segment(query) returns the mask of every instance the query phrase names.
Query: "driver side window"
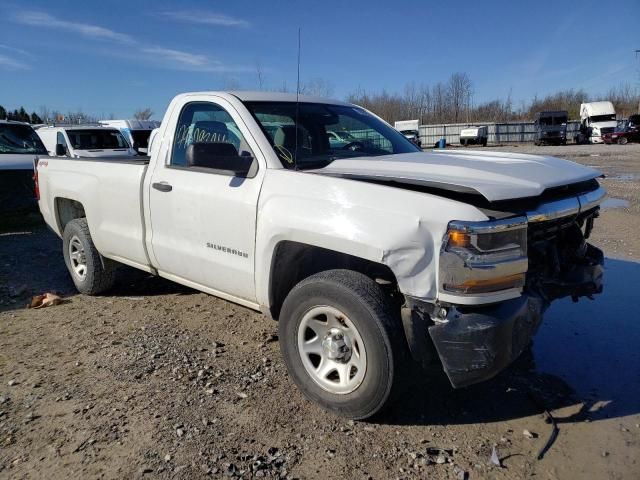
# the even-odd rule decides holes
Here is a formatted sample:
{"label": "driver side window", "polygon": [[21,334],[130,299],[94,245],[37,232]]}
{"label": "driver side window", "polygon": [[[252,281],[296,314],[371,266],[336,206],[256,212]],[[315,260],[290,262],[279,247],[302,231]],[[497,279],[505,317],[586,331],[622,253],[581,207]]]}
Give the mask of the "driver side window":
{"label": "driver side window", "polygon": [[194,166],[190,161],[194,149],[206,149],[209,155],[224,157],[231,161],[236,157],[240,163],[243,157],[248,158],[254,156],[235,122],[227,111],[218,105],[208,102],[193,102],[184,106],[180,114],[175,133],[170,162],[171,166],[190,167]]}
{"label": "driver side window", "polygon": [[64,136],[61,132],[57,132],[56,140],[56,144],[59,144],[63,146],[66,153],[64,154],[68,156],[69,152],[67,144]]}

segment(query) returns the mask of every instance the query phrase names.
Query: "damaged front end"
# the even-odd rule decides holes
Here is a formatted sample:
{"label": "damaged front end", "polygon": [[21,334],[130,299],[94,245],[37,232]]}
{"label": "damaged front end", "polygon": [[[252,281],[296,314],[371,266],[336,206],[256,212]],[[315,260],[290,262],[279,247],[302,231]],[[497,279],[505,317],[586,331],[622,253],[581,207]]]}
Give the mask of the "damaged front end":
{"label": "damaged front end", "polygon": [[602,251],[587,242],[605,190],[599,188],[594,192],[546,205],[525,215],[483,225],[452,222],[443,246],[440,267],[441,288],[444,293],[437,304],[424,303],[411,298],[403,312],[403,321],[409,345],[414,357],[424,365],[433,360],[435,352],[454,387],[462,387],[491,378],[506,367],[526,349],[539,326],[544,312],[553,300],[569,296],[575,301],[584,296],[591,298],[602,291],[604,257]]}

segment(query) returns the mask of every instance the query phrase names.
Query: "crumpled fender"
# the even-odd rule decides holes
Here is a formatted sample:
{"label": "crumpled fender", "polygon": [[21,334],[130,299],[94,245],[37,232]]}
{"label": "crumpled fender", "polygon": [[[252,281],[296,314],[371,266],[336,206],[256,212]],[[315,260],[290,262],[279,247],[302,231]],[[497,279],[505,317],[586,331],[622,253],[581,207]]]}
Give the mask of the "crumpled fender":
{"label": "crumpled fender", "polygon": [[387,265],[395,275],[400,289],[404,294],[427,300],[435,300],[437,291],[438,252],[449,221],[454,220],[484,221],[488,218],[473,206],[429,194],[371,183],[288,170],[274,169],[266,173],[258,205],[256,249],[256,290],[258,302],[262,305],[269,306],[269,281],[273,255],[279,242],[287,240],[329,249]]}

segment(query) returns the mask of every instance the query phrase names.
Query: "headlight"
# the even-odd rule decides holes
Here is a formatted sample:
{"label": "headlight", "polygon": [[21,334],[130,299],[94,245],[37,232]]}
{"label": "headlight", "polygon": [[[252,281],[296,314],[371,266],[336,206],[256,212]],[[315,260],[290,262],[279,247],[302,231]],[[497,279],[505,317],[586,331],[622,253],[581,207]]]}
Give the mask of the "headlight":
{"label": "headlight", "polygon": [[470,295],[487,293],[523,287],[528,264],[527,255],[527,221],[525,216],[497,221],[479,222],[466,222],[458,221],[450,222],[444,239],[440,257],[440,282],[443,290],[456,294]]}

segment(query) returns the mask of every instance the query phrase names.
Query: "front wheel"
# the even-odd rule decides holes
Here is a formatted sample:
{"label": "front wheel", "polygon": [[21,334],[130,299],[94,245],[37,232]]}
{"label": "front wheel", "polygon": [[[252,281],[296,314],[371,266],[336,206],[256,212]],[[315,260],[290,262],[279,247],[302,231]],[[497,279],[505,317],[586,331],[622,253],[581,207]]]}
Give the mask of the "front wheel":
{"label": "front wheel", "polygon": [[86,218],[79,218],[70,221],[65,227],[63,235],[63,251],[65,262],[74,283],[79,292],[88,295],[95,295],[103,292],[112,287],[115,281],[115,263],[101,256],[92,241]]}
{"label": "front wheel", "polygon": [[279,329],[280,345],[289,374],[300,389],[310,400],[339,415],[355,419],[367,418],[379,412],[389,401],[391,393],[399,383],[399,372],[406,356],[399,317],[392,307],[389,299],[374,281],[362,274],[346,270],[331,270],[314,275],[300,282],[288,295],[281,310]]}
{"label": "front wheel", "polygon": [[621,145],[624,145],[628,143],[628,139],[625,137],[620,137],[619,139],[618,137],[617,143]]}

